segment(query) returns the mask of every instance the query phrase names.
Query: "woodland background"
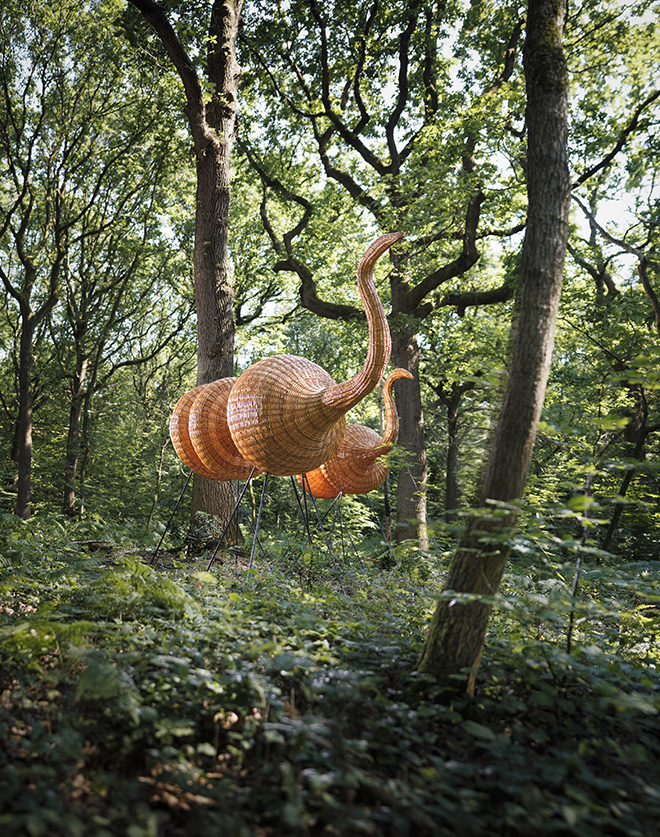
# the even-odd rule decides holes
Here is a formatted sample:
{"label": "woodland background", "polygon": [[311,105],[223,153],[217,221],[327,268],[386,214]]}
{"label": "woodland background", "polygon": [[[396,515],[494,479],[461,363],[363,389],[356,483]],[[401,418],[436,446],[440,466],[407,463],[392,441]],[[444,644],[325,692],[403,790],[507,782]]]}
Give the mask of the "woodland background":
{"label": "woodland background", "polygon": [[[292,352],[320,362],[338,381],[349,377],[364,359],[366,331],[350,319],[356,307],[355,267],[359,256],[391,214],[412,240],[399,290],[417,291],[416,306],[393,315],[416,337],[428,468],[429,520],[448,520],[475,495],[506,370],[508,333],[524,217],[524,87],[520,69],[501,70],[513,37],[520,39],[520,12],[514,4],[494,11],[480,3],[462,14],[422,7],[434,35],[441,88],[432,109],[410,95],[405,114],[385,121],[398,92],[393,71],[402,55],[398,40],[363,43],[362,70],[371,114],[366,142],[340,128],[325,139],[324,158],[294,96],[313,98],[317,91],[295,88],[296,62],[310,61],[316,35],[311,14],[309,39],[294,38],[288,57],[277,48],[304,24],[306,8],[267,11],[256,3],[244,8],[239,41],[241,108],[231,205],[231,248],[235,274],[236,372],[268,353]],[[168,516],[181,488],[182,469],[168,441],[168,419],[179,396],[194,383],[195,322],[191,276],[194,183],[179,81],[136,11],[111,2],[76,12],[63,4],[49,13],[36,7],[32,21],[9,5],[4,13],[2,282],[2,502],[6,512],[15,511],[16,443],[21,389],[33,388],[32,486],[29,506],[21,510],[136,521],[146,531]],[[597,532],[603,547],[657,559],[658,331],[655,166],[657,100],[651,3],[614,8],[587,3],[570,12],[565,44],[571,72],[570,152],[575,204],[553,370],[528,490],[528,502],[544,507],[565,503],[586,486],[604,524]],[[203,48],[206,9],[199,3],[171,10],[191,52]],[[481,204],[470,270],[447,270],[465,255],[466,216],[476,193]],[[402,158],[395,193],[376,158],[389,141]],[[348,28],[333,27],[332,73],[349,59]],[[379,426],[376,393],[350,419]],[[401,10],[386,9],[377,25],[391,27]],[[423,55],[424,41],[407,47],[406,62]],[[381,274],[379,293],[390,310],[388,278]],[[425,69],[408,67],[411,87]]]}
{"label": "woodland background", "polygon": [[[660,319],[658,254],[659,54],[658,3],[593,0],[569,5],[563,36],[570,77],[569,151],[573,201],[562,299],[548,391],[509,565],[493,616],[478,696],[447,701],[431,677],[414,672],[432,608],[463,519],[479,490],[506,379],[517,274],[526,218],[523,47],[525,7],[517,3],[245,2],[237,44],[240,77],[230,223],[236,373],[264,355],[287,351],[310,358],[344,381],[364,359],[367,329],[356,316],[355,266],[368,242],[390,228],[409,232],[397,263],[379,265],[378,287],[392,324],[396,351],[417,374],[423,423],[411,413],[386,491],[342,502],[346,531],[333,556],[302,538],[289,482],[271,480],[263,523],[269,557],[258,571],[242,571],[240,544],[212,572],[183,550],[190,521],[190,495],[179,505],[155,568],[149,564],[188,476],[168,441],[172,406],[196,381],[196,323],[192,274],[196,173],[180,80],[147,22],[124,0],[6,2],[0,11],[0,430],[1,710],[6,721],[0,823],[12,833],[173,834],[232,827],[232,833],[451,834],[506,833],[651,834],[660,806],[655,718],[660,708],[660,682],[656,673],[660,536]],[[211,3],[161,2],[193,63],[205,65]],[[396,516],[397,499],[419,515],[389,551],[375,521]],[[350,420],[380,427],[376,392],[351,413]]]}

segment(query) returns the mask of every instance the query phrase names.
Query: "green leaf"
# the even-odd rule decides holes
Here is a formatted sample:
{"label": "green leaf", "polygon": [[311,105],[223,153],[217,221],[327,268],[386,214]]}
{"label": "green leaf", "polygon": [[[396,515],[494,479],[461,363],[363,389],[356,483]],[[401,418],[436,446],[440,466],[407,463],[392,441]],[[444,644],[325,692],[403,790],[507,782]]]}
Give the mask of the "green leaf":
{"label": "green leaf", "polygon": [[496,736],[495,732],[489,727],[471,720],[467,720],[462,723],[463,728],[469,733],[474,736],[485,740],[495,740]]}

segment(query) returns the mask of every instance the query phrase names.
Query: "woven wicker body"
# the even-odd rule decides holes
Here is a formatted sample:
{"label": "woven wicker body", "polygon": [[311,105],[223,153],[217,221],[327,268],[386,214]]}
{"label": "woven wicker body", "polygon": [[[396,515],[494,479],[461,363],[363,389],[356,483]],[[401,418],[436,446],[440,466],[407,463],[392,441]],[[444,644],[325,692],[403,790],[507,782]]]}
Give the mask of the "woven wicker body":
{"label": "woven wicker body", "polygon": [[[332,499],[340,494],[366,494],[378,487],[385,479],[389,470],[386,457],[396,441],[398,433],[398,416],[392,393],[392,388],[395,381],[404,378],[412,379],[412,374],[404,369],[398,368],[391,371],[387,377],[383,389],[383,401],[385,409],[385,430],[382,438],[373,430],[363,425],[347,425],[344,438],[336,454],[314,471],[306,474],[309,488],[314,496],[319,498]],[[299,475],[298,480],[302,485],[302,479]]]}
{"label": "woven wicker body", "polygon": [[276,355],[256,363],[240,377],[231,392],[227,410],[227,418],[236,445],[244,459],[271,474],[285,476],[297,473],[309,463],[316,467],[336,451],[343,437],[345,424],[343,414],[323,405],[322,394],[334,382],[322,368],[303,358],[291,355]]}
{"label": "woven wicker body", "polygon": [[169,431],[174,448],[181,461],[195,472],[209,479],[221,479],[202,462],[194,448],[189,431],[189,418],[190,410],[195,399],[204,390],[204,384],[186,392],[178,401],[171,417]]}
{"label": "woven wicker body", "polygon": [[265,472],[283,476],[312,471],[336,453],[344,434],[344,415],[378,385],[390,356],[391,342],[388,324],[373,281],[373,267],[378,258],[397,241],[403,237],[403,233],[390,233],[379,238],[368,247],[358,267],[358,289],[364,306],[369,328],[369,342],[367,358],[361,370],[347,382],[336,384],[322,368],[308,360],[291,355],[278,355],[259,361],[243,372],[231,390],[227,407],[227,423],[236,447],[243,458]]}
{"label": "woven wicker body", "polygon": [[237,451],[227,425],[226,411],[228,398],[236,379],[230,377],[220,379],[204,386],[194,399],[189,411],[188,425],[189,435],[195,452],[203,464],[215,475],[215,479],[227,480],[234,479],[248,479],[254,467],[244,459]]}

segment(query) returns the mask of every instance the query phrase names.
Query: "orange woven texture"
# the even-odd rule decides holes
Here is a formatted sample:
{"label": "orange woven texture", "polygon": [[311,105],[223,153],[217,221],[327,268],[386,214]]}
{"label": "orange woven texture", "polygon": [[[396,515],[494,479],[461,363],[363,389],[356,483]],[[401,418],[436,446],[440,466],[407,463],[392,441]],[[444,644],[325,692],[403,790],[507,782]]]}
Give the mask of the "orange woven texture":
{"label": "orange woven texture", "polygon": [[[389,470],[387,455],[395,442],[398,432],[398,417],[392,393],[392,388],[395,381],[404,378],[412,379],[412,374],[405,369],[397,368],[389,373],[383,387],[383,400],[385,408],[385,428],[383,439],[373,430],[363,425],[348,425],[342,442],[336,454],[314,471],[306,474],[310,489],[315,497],[330,499],[341,494],[363,494],[368,493],[380,485],[385,479]],[[300,476],[298,481],[302,486],[302,480]]]}
{"label": "orange woven texture", "polygon": [[385,312],[378,296],[373,278],[373,269],[377,260],[395,243],[403,238],[406,233],[396,232],[383,235],[370,244],[358,265],[357,274],[358,288],[369,326],[369,337],[367,357],[361,370],[351,379],[330,389],[324,396],[325,404],[343,405],[347,410],[354,406],[380,383],[391,353],[391,336]]}
{"label": "orange woven texture", "polygon": [[[324,473],[323,466],[322,466],[305,475],[309,486],[304,486],[306,492],[312,494],[315,498],[324,499],[333,499],[341,493],[327,478]],[[297,475],[297,479],[300,486],[303,487],[303,479],[302,475]]]}
{"label": "orange woven texture", "polygon": [[188,426],[190,438],[194,449],[202,463],[214,474],[216,479],[247,479],[254,468],[239,453],[232,439],[227,423],[227,401],[236,378],[229,377],[220,379],[204,386],[195,398],[189,411]]}
{"label": "orange woven texture", "polygon": [[344,434],[344,415],[377,385],[388,362],[391,349],[391,340],[385,312],[376,292],[372,274],[375,262],[390,246],[403,237],[403,233],[391,233],[380,237],[369,246],[358,267],[358,288],[369,326],[369,342],[367,359],[359,373],[345,383],[336,384],[323,369],[310,361],[291,355],[277,355],[260,361],[248,368],[238,379],[231,391],[227,407],[227,421],[232,438],[240,454],[246,461],[271,474],[284,476],[311,472],[336,453]]}
{"label": "orange woven texture", "polygon": [[[379,486],[387,475],[389,468],[384,462],[386,451],[382,450],[381,438],[377,432],[363,425],[348,425],[343,443],[336,455],[326,462],[321,469],[326,479],[344,494],[362,494],[367,493]],[[380,455],[375,451],[380,451]]]}
{"label": "orange woven texture", "polygon": [[312,470],[335,453],[342,439],[345,425],[343,415],[322,404],[322,394],[333,382],[331,377],[320,367],[306,359],[290,355],[277,355],[258,362],[246,370],[238,379],[231,391],[227,407],[227,420],[235,446],[246,461],[271,474],[285,476]]}
{"label": "orange woven texture", "polygon": [[382,441],[382,445],[392,447],[395,443],[398,435],[399,421],[392,391],[393,385],[396,381],[404,378],[412,380],[415,377],[409,371],[403,368],[394,368],[387,376],[383,388],[383,402],[385,413],[385,427]]}
{"label": "orange woven texture", "polygon": [[204,388],[203,384],[183,394],[177,403],[170,420],[170,435],[175,451],[182,462],[197,473],[209,479],[220,479],[201,460],[194,448],[189,431],[189,417],[190,409],[195,399]]}

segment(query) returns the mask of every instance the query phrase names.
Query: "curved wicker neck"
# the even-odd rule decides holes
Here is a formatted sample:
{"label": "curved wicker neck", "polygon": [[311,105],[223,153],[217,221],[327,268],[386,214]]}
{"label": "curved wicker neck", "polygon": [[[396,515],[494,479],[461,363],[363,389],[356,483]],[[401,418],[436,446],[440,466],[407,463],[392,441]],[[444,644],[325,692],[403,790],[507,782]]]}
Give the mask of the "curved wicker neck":
{"label": "curved wicker neck", "polygon": [[402,368],[396,368],[390,372],[385,381],[383,388],[383,400],[385,412],[385,426],[382,441],[382,446],[387,446],[388,450],[395,444],[398,435],[399,425],[398,415],[394,401],[392,389],[394,382],[402,378],[413,379],[413,375],[407,370]]}
{"label": "curved wicker neck", "polygon": [[369,332],[368,354],[362,369],[352,378],[345,382],[333,385],[323,393],[322,400],[324,405],[341,409],[344,413],[358,403],[378,385],[389,359],[391,351],[391,339],[385,311],[378,296],[373,278],[373,269],[377,259],[395,243],[404,237],[405,233],[396,232],[382,235],[368,247],[359,264],[357,274],[358,289],[362,300],[368,322]]}
{"label": "curved wicker neck", "polygon": [[396,441],[398,435],[399,425],[398,415],[394,401],[392,389],[394,382],[402,378],[413,379],[413,375],[408,370],[401,368],[395,368],[388,375],[383,386],[383,400],[385,411],[385,426],[381,442],[370,450],[360,454],[360,460],[365,464],[389,453]]}

